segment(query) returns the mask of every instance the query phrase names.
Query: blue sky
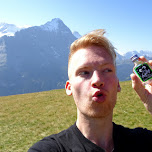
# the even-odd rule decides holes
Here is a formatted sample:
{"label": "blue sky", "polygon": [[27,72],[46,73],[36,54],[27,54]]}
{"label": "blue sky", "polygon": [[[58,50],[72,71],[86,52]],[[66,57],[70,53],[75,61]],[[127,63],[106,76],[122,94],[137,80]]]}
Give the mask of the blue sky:
{"label": "blue sky", "polygon": [[82,35],[86,33],[95,29],[105,29],[107,33],[106,35],[117,49],[118,52],[124,53],[124,52],[137,50],[138,51],[143,50],[147,50],[152,51],[152,0],[91,0],[0,0],[0,22],[4,22],[19,25],[17,26],[31,25],[31,26],[44,24],[48,21],[50,21],[54,18],[59,18],[73,31],[78,31]]}

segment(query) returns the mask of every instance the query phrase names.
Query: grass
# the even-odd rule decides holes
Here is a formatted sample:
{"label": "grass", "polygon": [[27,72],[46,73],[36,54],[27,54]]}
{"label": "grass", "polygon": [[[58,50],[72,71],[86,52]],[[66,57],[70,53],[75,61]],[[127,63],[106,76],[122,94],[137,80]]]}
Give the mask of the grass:
{"label": "grass", "polygon": [[[76,107],[72,98],[67,96],[64,90],[56,90],[37,93],[10,96],[4,97],[0,97],[0,152],[24,152],[28,150],[28,148],[36,142],[44,137],[54,133],[57,133],[62,130],[67,128],[71,125],[76,121]],[[121,82],[122,90],[118,95],[118,99],[117,104],[114,111],[114,115],[113,122],[132,128],[137,127],[143,127],[152,130],[152,118],[150,114],[146,111],[143,105],[131,87],[131,81]]]}
{"label": "grass", "polygon": [[114,117],[113,121],[119,124],[121,124],[125,126],[130,128],[141,127],[146,128],[152,130],[152,117],[149,113],[145,108],[143,104],[136,93],[135,92],[132,88],[131,85],[131,81],[127,81],[125,82],[121,82],[121,89],[122,87],[121,93],[118,93],[118,97],[116,106],[114,110]]}

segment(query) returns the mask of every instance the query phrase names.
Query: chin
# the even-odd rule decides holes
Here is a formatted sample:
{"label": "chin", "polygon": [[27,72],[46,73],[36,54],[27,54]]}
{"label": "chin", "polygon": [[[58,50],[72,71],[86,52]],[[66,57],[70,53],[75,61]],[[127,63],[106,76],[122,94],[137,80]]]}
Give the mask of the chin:
{"label": "chin", "polygon": [[86,115],[86,117],[93,118],[101,118],[99,119],[104,118],[105,118],[113,114],[113,110],[111,111],[112,110],[108,111],[103,111],[97,112],[93,111],[89,111],[83,115]]}

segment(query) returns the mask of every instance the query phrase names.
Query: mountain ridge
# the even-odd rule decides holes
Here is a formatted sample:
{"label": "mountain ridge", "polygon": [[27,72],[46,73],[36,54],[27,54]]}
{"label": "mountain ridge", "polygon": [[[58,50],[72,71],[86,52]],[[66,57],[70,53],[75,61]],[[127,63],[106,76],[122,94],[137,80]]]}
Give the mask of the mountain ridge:
{"label": "mountain ridge", "polygon": [[[13,36],[9,36],[5,35],[0,38],[0,96],[37,92],[50,90],[64,88],[65,83],[68,78],[67,74],[68,60],[69,48],[72,42],[77,39],[77,36],[72,33],[71,31],[64,23],[61,19],[56,18],[44,24],[44,25],[28,27],[15,32]],[[129,76],[132,71],[133,64],[130,60],[129,53],[127,57],[121,55],[117,52],[117,74],[120,81],[130,80],[130,76]],[[140,51],[140,53],[144,53],[144,51]]]}
{"label": "mountain ridge", "polygon": [[64,84],[67,79],[67,64],[70,44],[76,39],[70,30],[66,25],[61,22],[58,22],[59,27],[58,30],[44,30],[39,26],[35,26],[25,29],[16,32],[14,36],[4,36],[0,38],[0,57],[5,59],[5,64],[1,62],[0,72],[1,70],[0,81],[0,96],[7,95],[27,93],[63,88]]}
{"label": "mountain ridge", "polygon": [[[50,31],[59,31],[57,30],[61,28],[57,27],[60,25],[64,26],[63,25],[67,27],[64,23],[60,18],[55,18],[50,21],[49,21],[42,25],[38,26],[29,26],[23,27],[25,26],[21,27],[14,25],[16,24],[0,23],[0,37],[5,36],[14,36],[17,31],[18,33],[18,31],[32,27],[38,27],[42,28],[42,30],[48,31],[52,32]],[[142,50],[138,50],[140,51],[133,50],[135,51],[129,51],[125,53],[121,54],[117,52],[117,56],[119,56],[118,58],[122,60],[123,59],[129,59],[131,56],[136,54],[140,56],[147,56],[152,57],[152,51],[144,50],[146,51]],[[80,32],[75,31],[71,33],[77,38],[79,38],[82,36],[78,33]],[[66,29],[70,30],[70,32],[72,31],[68,28]]]}

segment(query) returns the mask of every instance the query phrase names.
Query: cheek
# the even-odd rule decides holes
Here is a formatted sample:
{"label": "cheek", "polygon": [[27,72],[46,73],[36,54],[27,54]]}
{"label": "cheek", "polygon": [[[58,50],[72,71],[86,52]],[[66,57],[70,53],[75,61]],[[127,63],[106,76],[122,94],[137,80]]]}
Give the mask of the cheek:
{"label": "cheek", "polygon": [[79,97],[81,93],[82,88],[82,84],[76,81],[74,81],[74,83],[72,85],[72,93],[74,98],[77,97]]}
{"label": "cheek", "polygon": [[109,93],[108,99],[111,104],[111,105],[113,109],[116,103],[117,97],[118,90],[117,92],[118,88],[118,79],[114,78],[110,79],[107,83],[108,83],[107,86],[108,88],[107,89]]}
{"label": "cheek", "polygon": [[80,100],[82,98],[86,97],[88,92],[89,92],[89,85],[88,87],[89,84],[83,81],[75,81],[73,84],[72,91],[75,102],[76,101]]}
{"label": "cheek", "polygon": [[106,83],[108,87],[108,89],[109,89],[115,92],[116,91],[117,92],[119,82],[117,77],[115,76],[112,77],[107,80],[109,81],[106,81]]}

